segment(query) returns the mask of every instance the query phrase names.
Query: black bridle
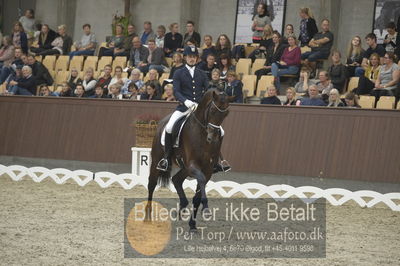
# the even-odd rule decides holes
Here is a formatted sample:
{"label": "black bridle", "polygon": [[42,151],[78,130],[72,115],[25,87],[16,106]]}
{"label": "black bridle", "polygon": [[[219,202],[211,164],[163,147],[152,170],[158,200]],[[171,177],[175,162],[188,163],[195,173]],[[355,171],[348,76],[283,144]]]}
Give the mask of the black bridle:
{"label": "black bridle", "polygon": [[209,122],[208,121],[210,111],[212,106],[214,106],[218,112],[223,113],[227,112],[229,108],[229,105],[226,109],[222,109],[217,106],[214,101],[213,99],[207,106],[207,107],[204,114],[205,122],[204,124],[198,119],[194,112],[193,111],[193,115],[196,121],[201,127],[207,131],[207,129],[216,130],[217,130],[219,134],[221,130],[221,126],[219,125],[215,125]]}

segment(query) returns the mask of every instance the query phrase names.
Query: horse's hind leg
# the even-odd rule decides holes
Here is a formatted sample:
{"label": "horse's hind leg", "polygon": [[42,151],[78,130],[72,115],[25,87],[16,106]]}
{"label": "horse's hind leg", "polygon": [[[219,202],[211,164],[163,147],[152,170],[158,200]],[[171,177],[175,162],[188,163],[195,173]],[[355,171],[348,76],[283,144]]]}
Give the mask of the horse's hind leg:
{"label": "horse's hind leg", "polygon": [[183,169],[181,169],[172,177],[172,181],[174,185],[180,199],[180,207],[181,211],[182,209],[187,207],[189,202],[188,201],[182,186],[184,181],[188,175],[187,176],[187,171]]}
{"label": "horse's hind leg", "polygon": [[153,195],[154,191],[157,185],[159,173],[160,172],[156,169],[154,161],[153,163],[152,161],[149,177],[148,186],[148,201],[146,207],[146,220],[150,220],[152,208],[151,201],[152,203]]}

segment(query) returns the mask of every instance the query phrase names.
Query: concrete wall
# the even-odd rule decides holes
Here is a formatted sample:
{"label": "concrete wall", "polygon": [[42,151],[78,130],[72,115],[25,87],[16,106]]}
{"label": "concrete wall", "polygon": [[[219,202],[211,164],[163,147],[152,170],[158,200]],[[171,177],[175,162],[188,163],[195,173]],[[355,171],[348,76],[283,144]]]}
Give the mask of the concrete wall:
{"label": "concrete wall", "polygon": [[113,14],[124,14],[124,0],[115,0],[111,1],[107,0],[77,0],[76,15],[75,24],[74,41],[79,40],[82,34],[82,24],[88,23],[92,25],[92,30],[96,35],[98,42],[105,42],[106,36],[110,36],[112,32],[112,26],[111,28]]}
{"label": "concrete wall", "polygon": [[[188,19],[192,20],[196,23],[196,27],[202,36],[209,34],[216,38],[222,33],[227,34],[233,41],[235,26],[237,0],[231,0],[142,0],[131,0],[132,21],[137,27],[138,32],[142,32],[143,21],[148,20],[152,21],[154,30],[161,24],[167,26],[173,22],[178,22],[181,27],[181,32],[185,32],[185,24]],[[363,38],[366,34],[372,30],[374,0],[359,0],[355,1],[341,0],[287,0],[286,17],[285,23],[293,24],[297,35],[300,21],[299,9],[305,6],[310,7],[313,12],[318,25],[323,18],[329,18],[332,22],[331,28],[335,36],[335,46],[344,54],[349,41],[354,35],[359,35]],[[124,0],[36,0],[37,19],[48,23],[53,29],[61,22],[66,22],[75,16],[74,29],[70,25],[70,32],[74,31],[74,40],[78,40],[82,34],[81,27],[84,23],[90,23],[97,36],[99,42],[105,41],[106,36],[111,34],[112,15],[116,13],[122,14],[124,9]],[[68,4],[69,11],[65,13],[60,12],[60,8],[66,5],[66,1],[72,1],[76,4]]]}

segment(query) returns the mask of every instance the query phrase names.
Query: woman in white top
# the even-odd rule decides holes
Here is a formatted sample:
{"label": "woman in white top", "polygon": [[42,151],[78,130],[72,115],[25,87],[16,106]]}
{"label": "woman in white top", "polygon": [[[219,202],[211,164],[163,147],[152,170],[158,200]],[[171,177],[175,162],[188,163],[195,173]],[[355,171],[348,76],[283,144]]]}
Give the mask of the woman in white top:
{"label": "woman in white top", "polygon": [[109,86],[113,85],[114,84],[118,84],[122,87],[128,79],[123,77],[122,76],[123,71],[122,67],[118,66],[116,68],[115,66],[115,71],[114,76],[111,80]]}
{"label": "woman in white top", "polygon": [[28,39],[33,39],[35,30],[35,25],[36,23],[34,15],[34,10],[30,9],[27,9],[24,16],[20,17],[19,22],[21,22],[21,23],[27,35]]}
{"label": "woman in white top", "polygon": [[94,77],[94,69],[90,67],[86,69],[82,84],[86,93],[87,96],[89,96],[93,95],[95,90],[94,90],[97,83],[96,79]]}

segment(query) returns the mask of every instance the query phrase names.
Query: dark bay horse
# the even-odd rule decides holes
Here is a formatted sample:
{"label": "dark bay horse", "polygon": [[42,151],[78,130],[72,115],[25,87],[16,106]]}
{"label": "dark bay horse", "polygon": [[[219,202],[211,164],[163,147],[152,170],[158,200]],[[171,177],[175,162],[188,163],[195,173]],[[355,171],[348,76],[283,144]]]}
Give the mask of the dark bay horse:
{"label": "dark bay horse", "polygon": [[[228,114],[229,103],[234,100],[234,96],[227,96],[224,92],[220,92],[215,90],[209,90],[205,94],[200,103],[195,111],[191,113],[182,131],[179,148],[174,148],[171,158],[175,164],[178,157],[184,164],[180,166],[180,170],[172,177],[172,181],[180,198],[180,209],[186,208],[189,203],[182,186],[185,179],[189,176],[197,180],[197,186],[195,195],[193,198],[193,213],[189,222],[190,229],[196,230],[196,223],[195,219],[199,205],[201,202],[205,211],[208,207],[208,202],[205,188],[213,173],[214,165],[218,163],[222,141],[220,126]],[[151,154],[152,160],[150,171],[148,187],[148,203],[146,209],[146,217],[149,218],[151,213],[151,202],[153,197],[153,193],[157,185],[168,186],[171,178],[171,170],[168,172],[163,172],[156,169],[157,163],[164,155],[164,150],[161,143],[161,138],[164,128],[170,117],[170,115],[160,121],[158,126],[157,133],[153,141]]]}

